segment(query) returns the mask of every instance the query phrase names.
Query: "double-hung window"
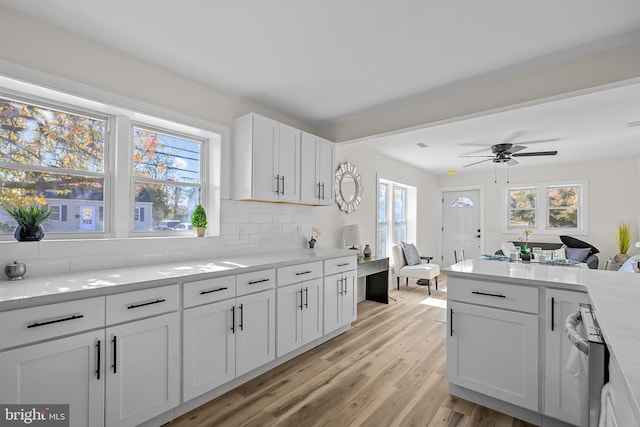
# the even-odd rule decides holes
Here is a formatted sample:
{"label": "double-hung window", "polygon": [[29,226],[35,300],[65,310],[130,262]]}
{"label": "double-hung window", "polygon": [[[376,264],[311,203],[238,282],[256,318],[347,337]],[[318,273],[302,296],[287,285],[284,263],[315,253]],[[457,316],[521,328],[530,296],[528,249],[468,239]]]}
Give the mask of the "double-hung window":
{"label": "double-hung window", "polygon": [[[8,96],[0,96],[0,206],[14,206],[18,204],[45,204],[53,207],[52,220],[45,224],[45,231],[56,233],[79,233],[104,232],[108,228],[97,215],[98,210],[104,208],[107,177],[105,164],[109,118],[87,111],[79,111]],[[7,215],[4,209],[0,209],[0,234],[12,233],[16,225],[15,221]]]}
{"label": "double-hung window", "polygon": [[504,194],[506,217],[504,232],[511,232],[526,229],[531,229],[535,232],[553,234],[570,232],[576,234],[584,234],[588,233],[587,220],[587,182],[583,180],[578,181],[506,186]]}
{"label": "double-hung window", "polygon": [[168,232],[181,229],[178,224],[191,222],[191,215],[196,205],[201,203],[202,191],[201,165],[203,140],[187,135],[183,135],[134,123],[132,127],[134,181],[132,217],[135,231],[149,231]]}
{"label": "double-hung window", "polygon": [[383,178],[378,178],[377,234],[376,255],[381,256],[389,256],[391,253],[391,246],[399,243],[403,241],[415,241],[416,220],[416,188],[412,186],[402,183]]}

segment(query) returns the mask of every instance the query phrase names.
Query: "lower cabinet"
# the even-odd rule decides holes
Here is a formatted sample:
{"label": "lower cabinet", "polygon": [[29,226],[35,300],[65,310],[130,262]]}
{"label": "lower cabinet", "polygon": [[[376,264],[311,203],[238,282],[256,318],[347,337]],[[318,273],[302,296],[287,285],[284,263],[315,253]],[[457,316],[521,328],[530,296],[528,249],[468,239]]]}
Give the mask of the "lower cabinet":
{"label": "lower cabinet", "polygon": [[449,382],[538,412],[538,315],[529,314],[477,305],[448,301],[447,375]]}
{"label": "lower cabinet", "polygon": [[32,345],[0,353],[0,402],[24,404],[70,404],[70,416],[69,423],[70,427],[104,426],[104,387],[105,363],[103,355],[105,334],[103,329],[85,333]]}
{"label": "lower cabinet", "polygon": [[324,334],[329,333],[356,320],[357,316],[356,274],[356,271],[349,271],[340,273],[325,277],[324,282]]}
{"label": "lower cabinet", "polygon": [[545,306],[546,304],[545,330],[543,334],[545,338],[546,350],[544,358],[545,373],[544,384],[544,413],[549,416],[574,425],[585,425],[588,421],[588,412],[587,381],[577,381],[566,369],[572,346],[565,333],[565,322],[567,317],[580,309],[580,303],[588,303],[588,297],[586,293],[553,289],[546,289]]}
{"label": "lower cabinet", "polygon": [[290,352],[322,336],[323,330],[323,283],[322,278],[312,280],[278,288],[277,293],[277,343],[276,352],[278,357]]}
{"label": "lower cabinet", "polygon": [[274,359],[275,355],[275,290],[270,290],[193,308],[185,309],[183,315],[183,400],[187,401],[217,387]]}
{"label": "lower cabinet", "polygon": [[175,312],[106,328],[106,335],[108,342],[106,348],[106,411],[105,418],[107,426],[134,426],[176,407],[179,403],[179,314]]}

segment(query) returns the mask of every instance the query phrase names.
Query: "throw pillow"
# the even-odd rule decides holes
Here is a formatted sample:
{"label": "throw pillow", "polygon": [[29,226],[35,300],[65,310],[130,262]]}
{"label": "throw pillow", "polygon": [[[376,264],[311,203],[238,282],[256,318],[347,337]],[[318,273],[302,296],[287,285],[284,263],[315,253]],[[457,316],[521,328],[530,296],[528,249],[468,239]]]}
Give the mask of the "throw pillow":
{"label": "throw pillow", "polygon": [[553,258],[567,258],[566,253],[566,247],[563,245],[561,248],[554,250]]}
{"label": "throw pillow", "polygon": [[401,242],[401,244],[406,261],[407,265],[416,265],[421,263],[420,256],[414,244],[404,243],[406,242]]}
{"label": "throw pillow", "polygon": [[566,254],[568,259],[574,260],[582,263],[586,262],[586,261],[590,254],[592,248],[579,248],[565,247]]}
{"label": "throw pillow", "polygon": [[574,248],[590,248],[590,254],[596,254],[600,251],[592,245],[588,243],[575,238],[570,236],[562,235],[558,237],[567,247]]}

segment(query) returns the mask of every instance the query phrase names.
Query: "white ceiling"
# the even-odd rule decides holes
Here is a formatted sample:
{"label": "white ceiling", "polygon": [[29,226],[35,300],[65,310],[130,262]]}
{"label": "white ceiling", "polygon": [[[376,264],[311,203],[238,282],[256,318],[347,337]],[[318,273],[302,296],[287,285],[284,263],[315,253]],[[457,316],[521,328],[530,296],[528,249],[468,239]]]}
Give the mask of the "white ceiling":
{"label": "white ceiling", "polygon": [[[490,0],[466,2],[427,0],[372,1],[368,0],[109,0],[0,0],[1,3],[205,84],[261,104],[315,126],[341,122],[465,80],[540,61],[558,60],[640,38],[640,0],[540,0],[536,1]],[[559,149],[558,161],[601,156],[604,142],[607,152],[623,154],[640,151],[640,127],[625,128],[627,122],[640,120],[639,86],[534,106],[367,141],[369,147],[436,173],[460,168],[474,159],[460,159],[458,155],[479,149],[465,144],[489,145],[505,141],[517,143],[530,140],[559,139],[551,143],[532,146],[534,150]],[[418,150],[415,142],[425,142],[430,147]],[[520,163],[535,164],[537,158],[525,158]]]}

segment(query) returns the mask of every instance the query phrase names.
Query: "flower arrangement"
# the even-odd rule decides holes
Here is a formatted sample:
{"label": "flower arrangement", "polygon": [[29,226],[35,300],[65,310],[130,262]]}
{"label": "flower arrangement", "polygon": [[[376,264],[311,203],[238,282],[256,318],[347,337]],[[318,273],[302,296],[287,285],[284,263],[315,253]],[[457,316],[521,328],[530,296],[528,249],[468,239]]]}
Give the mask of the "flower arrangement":
{"label": "flower arrangement", "polygon": [[309,246],[310,248],[314,248],[316,242],[316,238],[319,238],[321,234],[320,230],[318,228],[314,227],[312,228],[311,237],[309,241]]}
{"label": "flower arrangement", "polygon": [[524,244],[521,250],[521,254],[530,254],[531,250],[528,246],[528,238],[533,234],[533,230],[531,229],[524,229],[521,234],[524,238]]}

